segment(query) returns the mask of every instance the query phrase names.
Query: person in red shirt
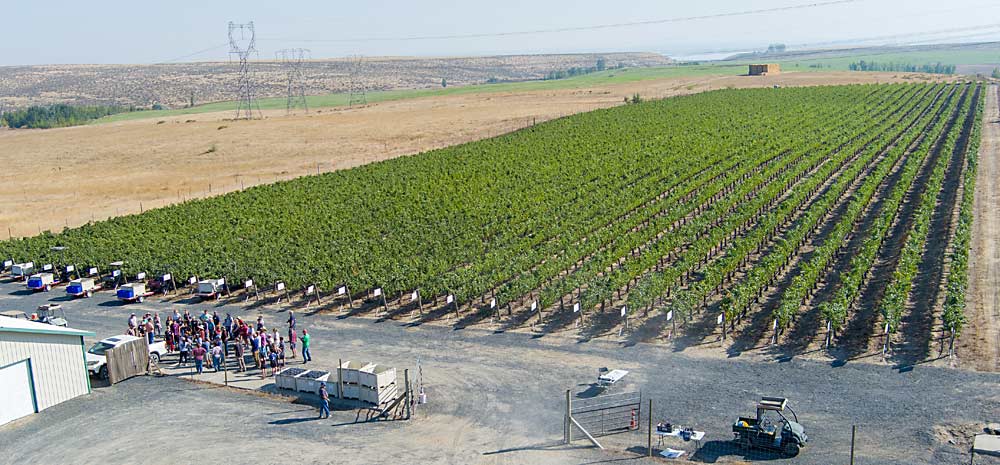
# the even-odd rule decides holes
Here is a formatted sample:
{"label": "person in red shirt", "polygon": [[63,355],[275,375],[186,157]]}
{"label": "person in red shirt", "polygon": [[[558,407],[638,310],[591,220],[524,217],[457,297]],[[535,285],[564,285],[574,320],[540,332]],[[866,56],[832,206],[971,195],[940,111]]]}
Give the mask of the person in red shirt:
{"label": "person in red shirt", "polygon": [[196,370],[199,375],[203,373],[203,365],[206,352],[203,346],[199,344],[193,349],[192,353],[194,357],[195,362]]}

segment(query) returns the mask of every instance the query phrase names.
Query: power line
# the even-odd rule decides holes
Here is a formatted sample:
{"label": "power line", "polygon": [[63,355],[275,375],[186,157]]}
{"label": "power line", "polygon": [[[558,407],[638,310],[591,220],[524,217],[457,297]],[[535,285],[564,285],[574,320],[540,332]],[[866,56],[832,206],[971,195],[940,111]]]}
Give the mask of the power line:
{"label": "power line", "polygon": [[229,42],[217,45],[195,52],[174,58],[154,63],[152,64],[167,64],[178,61],[205,53],[211,51],[217,50],[226,47],[231,46]]}
{"label": "power line", "polygon": [[308,108],[304,89],[303,64],[308,58],[310,53],[309,49],[296,48],[279,50],[275,54],[276,58],[282,65],[285,69],[287,74],[287,90],[286,113],[291,114],[294,108],[301,106],[308,113]]}
{"label": "power line", "polygon": [[376,37],[325,39],[298,39],[276,38],[262,38],[262,40],[285,42],[344,43],[351,43],[379,41],[449,40],[454,39],[484,38],[585,31],[611,29],[695,21],[701,20],[744,16],[807,9],[860,2],[864,0],[834,0],[830,1],[771,8],[672,18],[570,27],[491,33],[477,33],[442,35],[423,35],[392,37]]}

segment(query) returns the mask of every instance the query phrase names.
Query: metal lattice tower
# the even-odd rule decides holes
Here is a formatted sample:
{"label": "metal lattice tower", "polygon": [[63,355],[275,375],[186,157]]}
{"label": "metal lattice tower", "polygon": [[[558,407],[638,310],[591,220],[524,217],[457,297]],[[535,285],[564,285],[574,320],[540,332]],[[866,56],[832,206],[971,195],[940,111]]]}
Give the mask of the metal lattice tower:
{"label": "metal lattice tower", "polygon": [[287,78],[287,93],[286,112],[290,114],[294,108],[301,106],[308,113],[308,108],[305,96],[304,88],[303,65],[308,58],[310,51],[307,49],[297,48],[295,49],[285,49],[277,51],[275,55],[277,61],[279,61],[286,70]]}
{"label": "metal lattice tower", "polygon": [[349,57],[349,76],[350,94],[348,106],[361,105],[366,105],[367,103],[363,72],[363,56]]}
{"label": "metal lattice tower", "polygon": [[255,97],[255,91],[252,71],[249,60],[252,55],[256,56],[254,25],[252,21],[245,24],[228,23],[228,32],[231,56],[236,55],[239,59],[239,71],[237,97],[237,106],[235,119],[252,119],[256,116],[260,116],[260,109]]}

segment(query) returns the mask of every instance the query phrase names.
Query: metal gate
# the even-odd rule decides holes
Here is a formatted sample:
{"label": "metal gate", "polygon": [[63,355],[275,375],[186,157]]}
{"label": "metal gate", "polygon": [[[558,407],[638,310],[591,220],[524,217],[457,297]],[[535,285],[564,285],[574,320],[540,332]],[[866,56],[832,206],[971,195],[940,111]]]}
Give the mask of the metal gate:
{"label": "metal gate", "polygon": [[641,391],[599,395],[593,398],[581,399],[573,399],[568,391],[566,398],[566,414],[564,435],[567,443],[572,441],[574,427],[590,439],[596,445],[601,446],[592,438],[625,432],[638,429],[641,415]]}

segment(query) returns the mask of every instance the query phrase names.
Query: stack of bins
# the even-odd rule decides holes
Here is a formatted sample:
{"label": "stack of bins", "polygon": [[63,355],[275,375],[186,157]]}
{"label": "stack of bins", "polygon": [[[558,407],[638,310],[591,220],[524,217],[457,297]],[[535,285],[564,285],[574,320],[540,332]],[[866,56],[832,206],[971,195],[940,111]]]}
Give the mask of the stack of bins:
{"label": "stack of bins", "polygon": [[315,394],[319,394],[320,384],[328,382],[330,376],[330,372],[319,370],[309,370],[304,373],[299,374],[294,378],[295,382],[296,390],[300,392],[306,392]]}
{"label": "stack of bins", "polygon": [[368,362],[358,362],[346,361],[341,364],[342,392],[342,398],[349,399],[359,399],[361,391],[360,380],[360,372],[368,367],[374,367],[375,364]]}
{"label": "stack of bins", "polygon": [[373,364],[360,370],[359,375],[359,379],[361,387],[360,392],[360,400],[377,406],[395,399],[397,391],[396,386],[396,371],[394,367],[381,366]]}
{"label": "stack of bins", "polygon": [[292,367],[289,367],[276,374],[275,379],[275,383],[278,388],[282,389],[295,390],[296,388],[296,384],[295,377],[308,371],[304,369]]}

